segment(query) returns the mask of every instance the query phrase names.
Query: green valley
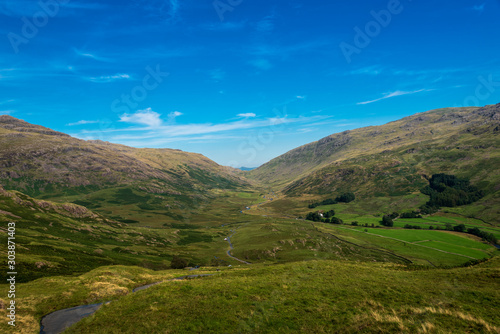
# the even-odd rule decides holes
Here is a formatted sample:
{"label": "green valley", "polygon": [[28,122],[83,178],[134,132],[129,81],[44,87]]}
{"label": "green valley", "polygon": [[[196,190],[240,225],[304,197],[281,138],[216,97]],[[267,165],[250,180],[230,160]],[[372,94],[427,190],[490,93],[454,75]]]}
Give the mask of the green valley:
{"label": "green valley", "polygon": [[[64,333],[495,333],[500,333],[500,269],[498,240],[500,236],[500,104],[478,108],[452,108],[429,111],[380,126],[363,128],[336,134],[286,153],[255,169],[245,172],[222,166],[201,155],[168,149],[140,149],[98,141],[86,141],[8,116],[0,116],[0,257],[8,259],[9,226],[15,226],[17,326],[13,332],[6,321],[0,323],[0,332],[39,333],[41,317],[58,310],[99,303],[98,311],[73,324]],[[9,313],[7,270],[1,271],[0,314],[6,320]],[[133,293],[133,288],[160,283]],[[192,279],[171,280],[193,274]]]}

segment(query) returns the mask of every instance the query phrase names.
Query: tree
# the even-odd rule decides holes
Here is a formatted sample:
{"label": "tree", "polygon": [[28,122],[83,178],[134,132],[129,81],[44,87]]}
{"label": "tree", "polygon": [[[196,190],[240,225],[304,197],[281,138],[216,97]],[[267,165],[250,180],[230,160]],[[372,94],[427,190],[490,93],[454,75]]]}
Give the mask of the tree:
{"label": "tree", "polygon": [[324,217],[329,218],[334,216],[335,215],[335,211],[333,210],[331,210],[327,212],[324,214]]}
{"label": "tree", "polygon": [[346,192],[338,196],[334,201],[347,203],[351,202],[355,200],[355,196],[354,193],[350,192]]}
{"label": "tree", "polygon": [[384,215],[382,221],[382,225],[386,226],[387,227],[393,227],[394,225],[394,223],[390,215]]}
{"label": "tree", "polygon": [[484,196],[484,193],[476,187],[471,185],[469,179],[460,179],[453,175],[439,174],[434,174],[429,181],[429,185],[426,186],[420,191],[424,194],[430,196],[429,201],[425,205],[429,207],[452,207],[464,205],[472,203],[478,200]]}
{"label": "tree", "polygon": [[188,266],[188,260],[181,258],[180,256],[174,255],[172,260],[171,263],[171,268],[174,269],[182,269]]}
{"label": "tree", "polygon": [[399,213],[395,212],[394,212],[388,216],[392,219],[395,219],[399,217]]}
{"label": "tree", "polygon": [[334,224],[343,224],[343,221],[340,219],[336,217],[332,217],[331,219],[331,223]]}

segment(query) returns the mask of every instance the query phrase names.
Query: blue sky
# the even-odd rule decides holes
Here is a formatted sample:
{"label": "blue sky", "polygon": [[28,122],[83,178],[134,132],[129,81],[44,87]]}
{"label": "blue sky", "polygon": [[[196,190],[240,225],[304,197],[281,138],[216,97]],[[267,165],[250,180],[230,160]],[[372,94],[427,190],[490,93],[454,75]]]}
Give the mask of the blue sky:
{"label": "blue sky", "polygon": [[383,124],[418,112],[445,107],[494,104],[500,102],[500,40],[500,0],[457,0],[451,1],[401,0],[328,1],[320,0],[121,0],[1,0],[0,5],[0,112],[85,139],[99,139],[139,147],[166,147],[201,153],[223,165],[255,167],[293,148],[334,133],[363,126]]}

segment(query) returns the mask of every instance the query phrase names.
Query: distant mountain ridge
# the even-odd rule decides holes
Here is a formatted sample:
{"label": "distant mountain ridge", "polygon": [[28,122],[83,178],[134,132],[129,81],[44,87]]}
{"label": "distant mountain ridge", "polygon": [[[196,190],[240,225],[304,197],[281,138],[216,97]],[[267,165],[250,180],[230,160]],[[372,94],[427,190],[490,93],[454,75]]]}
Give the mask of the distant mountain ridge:
{"label": "distant mountain ridge", "polygon": [[233,169],[221,166],[200,154],[190,153],[172,149],[139,149],[101,141],[87,141],[74,138],[69,135],[23,121],[3,114],[0,118],[0,183],[7,189],[18,190],[31,196],[49,198],[65,195],[85,194],[108,188],[129,187],[148,194],[156,194],[174,197],[181,200],[196,197],[201,198],[212,188],[230,189],[246,185],[246,181],[236,174]]}
{"label": "distant mountain ridge", "polygon": [[259,167],[240,167],[239,170],[244,171],[250,171],[255,169]]}
{"label": "distant mountain ridge", "polygon": [[500,116],[500,104],[481,107],[439,109],[421,113],[379,126],[372,126],[338,133],[290,151],[245,174],[250,178],[262,183],[271,184],[279,188],[288,196],[300,196],[304,194],[324,195],[346,191],[351,191],[363,196],[398,196],[415,192],[428,183],[426,179],[435,173],[447,173],[468,178],[488,194],[481,202],[478,210],[491,219],[499,220],[500,214]]}

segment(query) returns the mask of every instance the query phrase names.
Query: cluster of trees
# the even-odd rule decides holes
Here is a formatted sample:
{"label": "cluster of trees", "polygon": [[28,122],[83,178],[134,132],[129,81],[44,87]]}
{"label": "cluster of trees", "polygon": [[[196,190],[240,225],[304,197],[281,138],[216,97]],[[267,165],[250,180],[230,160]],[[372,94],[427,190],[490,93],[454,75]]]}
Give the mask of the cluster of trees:
{"label": "cluster of trees", "polygon": [[420,213],[423,214],[433,214],[437,212],[438,211],[438,207],[435,207],[426,205],[422,205],[419,209]]}
{"label": "cluster of trees", "polygon": [[384,226],[389,227],[393,227],[394,225],[393,219],[395,219],[390,215],[384,215],[381,224]]}
{"label": "cluster of trees", "polygon": [[333,210],[331,210],[325,213],[322,213],[318,211],[316,212],[311,212],[306,215],[306,220],[314,221],[315,222],[319,222],[324,221],[324,220],[334,216],[335,215],[335,211]]}
{"label": "cluster of trees", "polygon": [[329,211],[325,213],[317,212],[311,212],[306,215],[306,220],[308,220],[316,222],[320,222],[336,224],[342,224],[343,222],[342,220],[336,217],[334,217],[335,213],[334,209]]}
{"label": "cluster of trees", "polygon": [[483,231],[476,227],[472,228],[468,228],[467,230],[467,233],[477,236],[488,242],[492,243],[493,244],[497,244],[498,246],[498,241],[494,234]]}
{"label": "cluster of trees", "polygon": [[407,224],[403,227],[406,229],[422,229],[422,227],[418,225],[413,225]]}
{"label": "cluster of trees", "polygon": [[411,211],[413,212],[409,212],[403,213],[399,216],[402,218],[422,218],[422,214],[421,216],[418,212],[415,211]]}
{"label": "cluster of trees", "polygon": [[341,194],[334,199],[327,199],[320,202],[312,203],[307,206],[311,209],[315,208],[319,206],[326,205],[336,204],[340,202],[347,203],[351,202],[355,200],[355,196],[354,193],[350,192],[346,192]]}
{"label": "cluster of trees", "polygon": [[430,200],[425,205],[429,207],[453,207],[470,204],[478,200],[484,196],[484,193],[476,187],[471,185],[469,180],[462,178],[458,178],[454,175],[440,174],[434,174],[429,181],[429,185],[420,190],[421,192],[426,195],[430,196]]}
{"label": "cluster of trees", "polygon": [[318,207],[318,206],[327,205],[335,204],[339,203],[332,199],[327,199],[320,202],[312,203],[308,205],[308,208],[312,209]]}
{"label": "cluster of trees", "polygon": [[391,213],[393,214],[388,214],[383,216],[382,220],[380,223],[384,226],[389,227],[393,227],[394,225],[394,224],[393,220],[399,217],[399,213],[395,212]]}
{"label": "cluster of trees", "polygon": [[174,269],[183,269],[188,266],[188,260],[180,257],[181,256],[175,255],[174,255],[171,262],[171,268]]}
{"label": "cluster of trees", "polygon": [[498,244],[498,241],[494,234],[483,231],[476,227],[472,228],[468,228],[463,224],[461,224],[453,226],[452,224],[448,223],[444,225],[446,230],[458,232],[471,234],[479,237],[486,241],[494,244]]}
{"label": "cluster of trees", "polygon": [[375,228],[380,226],[374,226],[376,225],[372,223],[370,226],[368,223],[366,223],[362,224],[356,221],[354,221],[350,223],[353,226],[357,226],[370,227]]}

